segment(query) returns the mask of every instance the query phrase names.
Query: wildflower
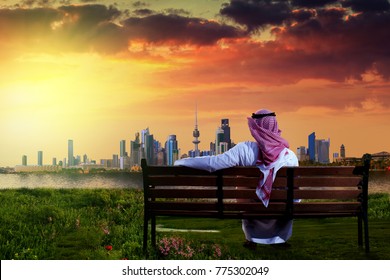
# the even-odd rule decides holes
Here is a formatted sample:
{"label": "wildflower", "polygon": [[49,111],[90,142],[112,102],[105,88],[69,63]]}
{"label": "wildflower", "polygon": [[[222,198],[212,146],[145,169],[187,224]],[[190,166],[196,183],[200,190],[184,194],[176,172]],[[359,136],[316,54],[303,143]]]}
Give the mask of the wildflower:
{"label": "wildflower", "polygon": [[106,245],[105,248],[107,251],[111,251],[113,247],[110,245]]}
{"label": "wildflower", "polygon": [[102,228],[102,230],[105,235],[109,235],[110,233],[109,229],[107,228],[109,227],[104,227],[106,228]]}
{"label": "wildflower", "polygon": [[221,249],[218,245],[214,245],[213,247],[215,251],[214,253],[214,257],[221,257],[222,254]]}
{"label": "wildflower", "polygon": [[76,219],[75,226],[77,228],[81,227],[80,226],[80,220],[78,219]]}

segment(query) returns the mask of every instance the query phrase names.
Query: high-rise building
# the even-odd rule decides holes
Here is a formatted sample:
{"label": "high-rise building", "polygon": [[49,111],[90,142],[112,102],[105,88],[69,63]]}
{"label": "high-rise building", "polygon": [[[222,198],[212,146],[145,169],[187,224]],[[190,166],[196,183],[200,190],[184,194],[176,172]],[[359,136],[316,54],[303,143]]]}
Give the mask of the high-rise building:
{"label": "high-rise building", "polygon": [[74,162],[73,145],[73,140],[70,140],[69,138],[68,143],[68,166],[74,166]]}
{"label": "high-rise building", "polygon": [[130,142],[130,150],[131,164],[134,165],[140,165],[141,157],[141,153],[140,149],[141,147],[140,138],[140,134],[137,132],[135,135],[135,140]]}
{"label": "high-rise building", "polygon": [[23,166],[27,166],[27,157],[28,156],[24,155],[22,157],[22,164]]}
{"label": "high-rise building", "polygon": [[305,146],[301,146],[297,148],[297,157],[299,161],[306,161],[307,159],[307,153],[306,148]]}
{"label": "high-rise building", "polygon": [[221,119],[221,128],[224,132],[224,138],[223,142],[226,142],[227,144],[228,149],[230,149],[232,147],[231,138],[230,128],[229,123],[229,119]]}
{"label": "high-rise building", "polygon": [[112,161],[112,167],[114,168],[118,168],[120,166],[119,163],[119,158],[118,154],[113,154]]}
{"label": "high-rise building", "polygon": [[314,162],[316,159],[316,142],[315,131],[308,136],[308,148],[309,160]]}
{"label": "high-rise building", "polygon": [[43,166],[43,151],[38,151],[38,166]]}
{"label": "high-rise building", "polygon": [[145,157],[147,161],[148,164],[151,165],[155,164],[154,157],[154,151],[155,153],[154,144],[154,139],[153,135],[147,134],[145,134],[145,144],[144,142]]}
{"label": "high-rise building", "polygon": [[344,144],[342,144],[340,148],[340,157],[344,159],[346,157],[345,148]]}
{"label": "high-rise building", "polygon": [[120,143],[120,157],[125,157],[126,153],[126,140],[121,140]]}
{"label": "high-rise building", "polygon": [[176,135],[169,135],[165,145],[166,157],[168,166],[172,166],[174,163],[178,158],[178,142],[176,138]]}
{"label": "high-rise building", "polygon": [[215,146],[215,154],[217,155],[222,153],[221,148],[221,143],[224,143],[224,132],[222,128],[220,127],[218,127],[216,131]]}
{"label": "high-rise building", "polygon": [[55,166],[57,165],[57,159],[54,157],[52,160],[52,165]]}
{"label": "high-rise building", "polygon": [[[199,138],[200,134],[199,130],[198,130],[197,113],[197,108],[196,106],[195,115],[195,127],[193,133],[194,140],[192,142],[194,145],[194,153],[195,157],[200,155],[199,147],[198,146],[200,142],[198,138]],[[170,165],[169,163],[168,165]]]}
{"label": "high-rise building", "polygon": [[330,140],[331,139],[326,140],[322,139],[315,141],[316,145],[316,160],[317,162],[326,164],[330,162],[329,156]]}
{"label": "high-rise building", "polygon": [[141,153],[140,157],[142,158],[146,158],[146,149],[145,145],[147,136],[150,134],[149,129],[150,128],[145,128],[147,129],[141,130]]}

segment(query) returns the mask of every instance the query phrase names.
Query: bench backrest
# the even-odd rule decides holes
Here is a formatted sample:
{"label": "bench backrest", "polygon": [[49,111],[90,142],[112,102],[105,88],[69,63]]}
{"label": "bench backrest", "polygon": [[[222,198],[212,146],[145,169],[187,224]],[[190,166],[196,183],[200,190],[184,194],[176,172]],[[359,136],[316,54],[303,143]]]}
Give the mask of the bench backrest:
{"label": "bench backrest", "polygon": [[[366,202],[367,198],[369,161],[365,166],[349,167],[284,167],[277,172],[272,191],[270,202],[267,208],[259,201],[255,193],[261,174],[257,167],[235,167],[221,170],[211,173],[204,171],[185,167],[173,166],[148,166],[144,159],[142,163],[145,199],[145,211],[152,215],[204,216],[245,218],[258,217],[303,216],[346,216],[357,215]],[[303,199],[298,203],[293,199]]]}

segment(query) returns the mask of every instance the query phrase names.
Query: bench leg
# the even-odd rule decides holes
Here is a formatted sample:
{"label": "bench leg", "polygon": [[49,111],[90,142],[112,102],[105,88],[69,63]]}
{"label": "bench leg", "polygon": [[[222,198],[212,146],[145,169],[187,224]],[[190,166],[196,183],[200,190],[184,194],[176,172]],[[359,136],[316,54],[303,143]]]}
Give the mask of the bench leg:
{"label": "bench leg", "polygon": [[368,224],[368,218],[366,210],[363,214],[364,228],[365,245],[365,249],[368,254],[370,248],[369,247],[369,241]]}
{"label": "bench leg", "polygon": [[363,230],[362,223],[362,215],[358,215],[358,244],[359,246],[363,246],[363,232],[362,228]]}

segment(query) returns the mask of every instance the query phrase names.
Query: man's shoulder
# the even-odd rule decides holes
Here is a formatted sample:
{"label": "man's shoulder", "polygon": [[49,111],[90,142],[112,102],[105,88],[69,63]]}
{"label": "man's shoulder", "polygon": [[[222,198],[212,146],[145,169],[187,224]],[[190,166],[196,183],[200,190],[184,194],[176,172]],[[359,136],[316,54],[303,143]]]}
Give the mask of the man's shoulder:
{"label": "man's shoulder", "polygon": [[237,150],[252,151],[257,152],[258,150],[258,146],[257,142],[249,141],[243,141],[245,142],[240,142],[237,144],[236,144],[234,148],[239,149]]}

